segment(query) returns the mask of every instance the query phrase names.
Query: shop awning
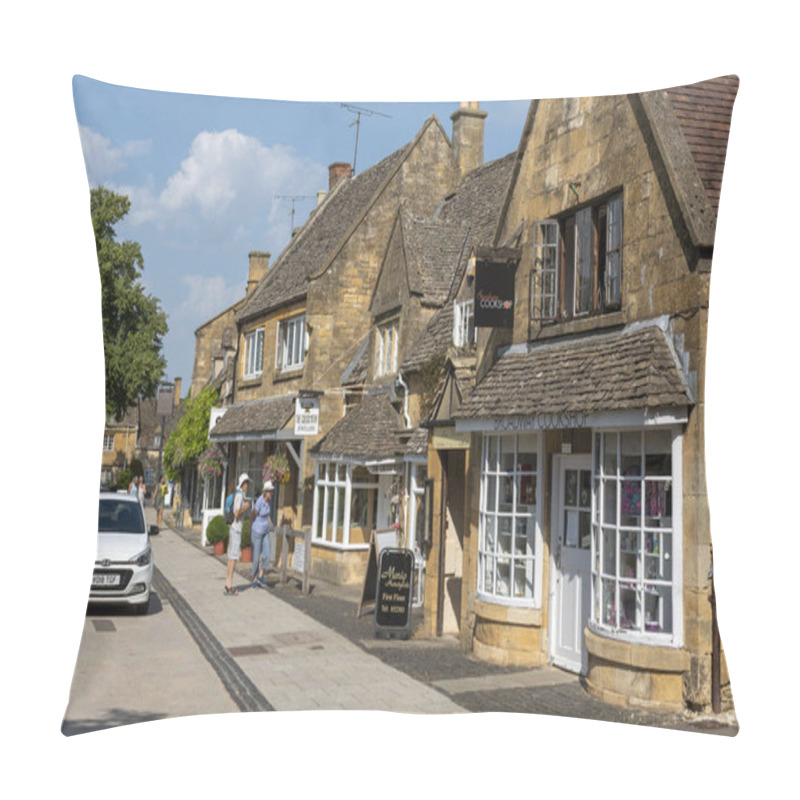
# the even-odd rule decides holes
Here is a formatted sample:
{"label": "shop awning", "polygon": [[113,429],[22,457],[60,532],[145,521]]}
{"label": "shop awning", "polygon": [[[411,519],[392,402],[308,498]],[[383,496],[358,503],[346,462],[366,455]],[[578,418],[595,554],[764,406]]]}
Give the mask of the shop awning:
{"label": "shop awning", "polygon": [[365,464],[377,464],[395,460],[404,453],[407,436],[403,436],[403,424],[401,416],[395,408],[387,391],[366,393],[361,401],[340,420],[331,429],[309,452],[310,457],[319,460],[350,460]]}
{"label": "shop awning", "polygon": [[277,433],[292,419],[294,412],[294,395],[235,404],[228,408],[209,433],[209,439],[213,442],[247,441],[277,438]]}
{"label": "shop awning", "polygon": [[544,429],[599,426],[603,424],[646,424],[654,422],[684,421],[693,400],[693,394],[676,350],[660,324],[634,326],[611,333],[598,333],[550,343],[515,346],[505,350],[465,400],[455,416],[457,430],[501,429],[505,427]]}

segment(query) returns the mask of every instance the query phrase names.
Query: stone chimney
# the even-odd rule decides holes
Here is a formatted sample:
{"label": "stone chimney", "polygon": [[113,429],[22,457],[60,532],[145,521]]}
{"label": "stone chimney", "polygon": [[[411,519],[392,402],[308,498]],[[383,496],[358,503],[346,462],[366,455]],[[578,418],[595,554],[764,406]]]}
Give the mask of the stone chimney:
{"label": "stone chimney", "polygon": [[459,109],[450,116],[453,123],[453,133],[452,137],[455,162],[461,177],[478,167],[482,166],[484,157],[484,122],[488,112],[480,111],[478,102],[462,102]]}
{"label": "stone chimney", "polygon": [[177,376],[174,380],[174,406],[178,406],[180,402],[182,378]]}
{"label": "stone chimney", "polygon": [[249,296],[255,288],[260,280],[265,276],[268,270],[269,266],[270,253],[264,252],[254,251],[249,253],[249,269],[246,293]]}
{"label": "stone chimney", "polygon": [[319,190],[316,195],[317,201],[316,207],[318,208],[324,201],[327,195],[327,193],[323,190]]}
{"label": "stone chimney", "polygon": [[329,192],[333,190],[334,186],[344,177],[350,177],[352,174],[352,167],[349,163],[343,162],[335,162],[329,166]]}

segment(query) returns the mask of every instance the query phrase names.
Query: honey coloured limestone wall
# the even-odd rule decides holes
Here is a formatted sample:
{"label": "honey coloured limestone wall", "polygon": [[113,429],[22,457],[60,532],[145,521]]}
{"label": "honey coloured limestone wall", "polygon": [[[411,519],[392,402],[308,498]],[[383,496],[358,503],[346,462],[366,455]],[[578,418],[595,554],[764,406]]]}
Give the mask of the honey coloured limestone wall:
{"label": "honey coloured limestone wall", "polygon": [[[692,240],[673,187],[687,176],[675,173],[660,157],[652,135],[651,122],[637,98],[622,96],[543,101],[537,102],[524,156],[498,239],[502,241],[523,223],[520,245],[522,255],[516,278],[516,303],[513,341],[518,343],[592,331],[668,315],[677,357],[686,363],[686,373],[694,398],[684,430],[682,477],[683,637],[680,649],[625,644],[594,635],[588,638],[589,668],[587,683],[595,694],[606,699],[673,707],[708,708],[711,701],[712,625],[710,595],[711,542],[705,471],[704,432],[704,384],[710,274],[710,249]],[[611,313],[552,323],[531,319],[529,290],[533,263],[532,222],[563,217],[588,204],[618,192],[623,193],[622,308]],[[673,140],[669,146],[686,149],[685,141]]]}
{"label": "honey coloured limestone wall", "polygon": [[235,311],[238,304],[227,309],[200,327],[195,332],[195,350],[191,384],[188,396],[193,397],[200,393],[209,381],[214,377],[213,368],[214,356],[224,357],[224,345],[229,338],[230,349],[236,348],[236,332]]}

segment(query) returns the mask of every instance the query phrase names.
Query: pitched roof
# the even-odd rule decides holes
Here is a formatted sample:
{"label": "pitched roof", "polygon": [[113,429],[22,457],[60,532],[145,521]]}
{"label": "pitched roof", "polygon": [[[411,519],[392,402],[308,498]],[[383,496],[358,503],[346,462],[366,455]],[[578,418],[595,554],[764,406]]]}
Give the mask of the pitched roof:
{"label": "pitched roof", "polygon": [[402,427],[402,421],[399,414],[392,404],[388,392],[384,390],[365,394],[361,401],[333,426],[329,432],[315,445],[308,451],[313,458],[349,458],[364,461],[378,461],[394,458],[404,451],[404,443],[400,434]]}
{"label": "pitched roof", "polygon": [[423,304],[433,306],[440,306],[447,300],[456,270],[465,254],[468,239],[470,232],[469,228],[461,222],[451,223],[436,219],[424,219],[405,214],[402,219],[403,237],[409,282],[412,293],[421,295]]}
{"label": "pitched roof", "polygon": [[733,107],[738,88],[739,81],[736,76],[726,76],[690,85],[670,88],[666,92],[689,148],[713,209],[717,213]]}
{"label": "pitched roof", "polygon": [[691,402],[675,356],[663,331],[655,325],[605,334],[597,334],[564,342],[528,347],[511,348],[502,354],[486,375],[465,400],[455,416],[459,418],[530,416],[542,413],[592,413],[623,410],[684,406]]}
{"label": "pitched roof", "polygon": [[438,310],[425,327],[401,365],[402,372],[412,372],[418,370],[433,357],[446,354],[453,343],[454,312],[452,303],[448,303]]}
{"label": "pitched roof", "polygon": [[283,428],[294,413],[294,395],[262,399],[231,405],[217,422],[209,435],[211,441],[226,441],[271,433]]}
{"label": "pitched roof", "polygon": [[464,177],[454,193],[445,198],[437,213],[437,218],[444,221],[468,224],[471,230],[472,241],[490,245],[494,235],[503,201],[509,186],[516,155],[516,151],[473,170]]}
{"label": "pitched roof", "polygon": [[406,145],[355,177],[342,179],[284,250],[237,314],[237,320],[247,319],[286,304],[300,300],[306,295],[306,280],[311,274],[324,268],[334,256],[354,222],[365,211],[390,175],[401,163],[412,145]]}

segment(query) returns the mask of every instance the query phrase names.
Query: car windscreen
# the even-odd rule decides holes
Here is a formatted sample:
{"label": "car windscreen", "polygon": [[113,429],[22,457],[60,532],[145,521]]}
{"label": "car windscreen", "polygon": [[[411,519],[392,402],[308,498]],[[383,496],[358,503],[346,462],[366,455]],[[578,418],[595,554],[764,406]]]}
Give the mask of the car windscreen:
{"label": "car windscreen", "polygon": [[100,499],[98,530],[102,532],[141,533],[145,530],[145,524],[142,509],[138,502],[120,501],[113,499]]}

